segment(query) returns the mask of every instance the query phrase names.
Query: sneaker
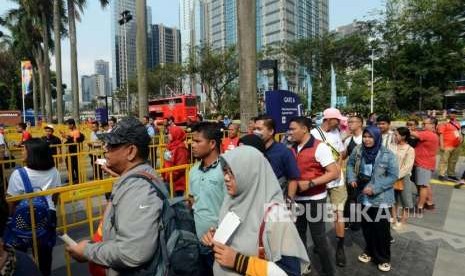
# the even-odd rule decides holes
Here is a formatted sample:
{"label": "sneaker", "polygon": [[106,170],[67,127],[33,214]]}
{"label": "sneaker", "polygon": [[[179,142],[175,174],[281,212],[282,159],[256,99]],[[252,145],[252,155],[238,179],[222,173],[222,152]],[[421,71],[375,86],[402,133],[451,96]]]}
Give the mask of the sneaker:
{"label": "sneaker", "polygon": [[372,257],[368,256],[366,253],[362,253],[362,254],[358,256],[358,260],[363,263],[368,263],[372,261]]}
{"label": "sneaker", "polygon": [[459,181],[459,179],[455,176],[447,176],[448,179],[454,181]]}
{"label": "sneaker", "polygon": [[438,180],[442,181],[446,181],[448,179],[444,176],[440,175],[438,176]]}
{"label": "sneaker", "polygon": [[379,264],[378,267],[379,270],[385,272],[389,272],[391,269],[391,264],[389,263],[381,263],[383,264]]}
{"label": "sneaker", "polygon": [[457,189],[461,189],[462,186],[465,185],[465,183],[459,183],[453,186],[455,187],[453,188]]}
{"label": "sneaker", "polygon": [[346,264],[346,258],[345,254],[344,249],[342,246],[341,248],[337,248],[336,253],[336,262],[337,266],[342,267],[344,267]]}
{"label": "sneaker", "polygon": [[424,209],[429,210],[434,210],[435,208],[435,204],[427,204],[427,202],[424,206]]}
{"label": "sneaker", "polygon": [[392,230],[393,229],[397,231],[400,231],[404,229],[404,225],[402,223],[398,222],[396,223],[392,226]]}

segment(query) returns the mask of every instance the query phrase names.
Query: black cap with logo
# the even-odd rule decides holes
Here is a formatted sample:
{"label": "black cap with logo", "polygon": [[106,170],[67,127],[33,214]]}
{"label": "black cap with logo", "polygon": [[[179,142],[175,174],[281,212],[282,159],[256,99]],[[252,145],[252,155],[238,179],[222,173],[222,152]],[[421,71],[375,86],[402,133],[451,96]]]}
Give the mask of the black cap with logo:
{"label": "black cap with logo", "polygon": [[111,145],[121,144],[125,144],[144,145],[148,145],[150,142],[150,137],[145,126],[135,117],[123,117],[109,133],[98,134],[97,137],[104,142]]}

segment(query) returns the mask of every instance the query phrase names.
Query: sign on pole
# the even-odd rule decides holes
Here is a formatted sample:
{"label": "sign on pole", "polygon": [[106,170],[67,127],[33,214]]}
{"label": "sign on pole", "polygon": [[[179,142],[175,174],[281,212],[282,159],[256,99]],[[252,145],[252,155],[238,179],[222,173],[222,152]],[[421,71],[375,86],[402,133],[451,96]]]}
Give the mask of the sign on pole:
{"label": "sign on pole", "polygon": [[303,111],[300,102],[299,96],[291,91],[283,90],[279,90],[277,91],[266,91],[265,94],[266,114],[271,117],[272,117],[276,124],[276,132],[285,132],[288,128],[290,119],[301,115]]}

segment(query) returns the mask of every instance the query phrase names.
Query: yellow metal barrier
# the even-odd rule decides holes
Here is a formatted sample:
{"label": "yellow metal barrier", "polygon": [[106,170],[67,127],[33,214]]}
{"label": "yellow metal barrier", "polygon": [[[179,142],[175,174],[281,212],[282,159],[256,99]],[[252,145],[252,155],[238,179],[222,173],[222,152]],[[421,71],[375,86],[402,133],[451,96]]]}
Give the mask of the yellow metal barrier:
{"label": "yellow metal barrier", "polygon": [[[38,264],[39,251],[35,229],[36,229],[34,210],[32,203],[32,199],[36,197],[58,195],[59,200],[56,207],[57,213],[57,232],[68,233],[70,230],[77,229],[87,228],[89,236],[79,237],[73,236],[77,239],[84,238],[92,238],[97,223],[102,219],[104,210],[107,203],[103,195],[111,191],[113,182],[117,181],[116,177],[107,179],[89,182],[80,184],[64,186],[44,191],[28,194],[24,194],[7,198],[7,202],[11,203],[23,200],[28,200],[30,208],[31,221],[33,232],[32,238],[33,244],[34,261]],[[188,180],[190,165],[185,165],[157,170],[158,174],[169,174],[169,183],[170,197],[173,197],[173,172],[181,170],[185,171],[186,177],[185,196],[189,195],[189,189]],[[67,275],[72,275],[69,255],[64,252],[65,256]],[[79,205],[82,205],[85,219],[78,219],[77,213],[80,211],[74,207]],[[68,205],[71,205],[72,214],[67,213]],[[95,204],[96,199],[98,205],[96,210],[94,210]],[[67,219],[71,215],[72,219],[71,222]]]}

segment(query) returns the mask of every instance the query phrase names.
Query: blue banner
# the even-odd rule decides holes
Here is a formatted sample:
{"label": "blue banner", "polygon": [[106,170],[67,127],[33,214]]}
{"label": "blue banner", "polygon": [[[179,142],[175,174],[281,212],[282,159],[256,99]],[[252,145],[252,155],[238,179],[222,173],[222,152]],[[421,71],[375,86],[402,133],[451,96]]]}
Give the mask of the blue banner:
{"label": "blue banner", "polygon": [[298,95],[290,91],[284,90],[279,90],[277,91],[266,91],[265,96],[266,114],[272,117],[276,124],[276,132],[283,132],[287,131],[290,119],[301,115],[303,110]]}

